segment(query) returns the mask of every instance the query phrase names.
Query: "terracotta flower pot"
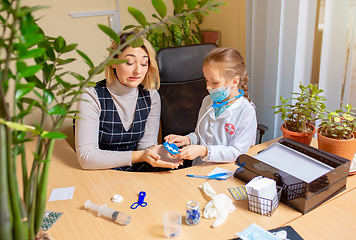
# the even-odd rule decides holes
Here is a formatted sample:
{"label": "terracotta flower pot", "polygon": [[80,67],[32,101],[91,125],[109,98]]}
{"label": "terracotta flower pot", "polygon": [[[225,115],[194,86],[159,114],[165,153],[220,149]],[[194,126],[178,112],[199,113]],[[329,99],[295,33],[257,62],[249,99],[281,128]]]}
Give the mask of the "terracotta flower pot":
{"label": "terracotta flower pot", "polygon": [[341,140],[329,138],[319,134],[319,129],[317,135],[318,144],[318,148],[321,150],[340,156],[350,160],[353,160],[356,149],[356,138],[354,137],[353,139],[349,140]]}
{"label": "terracotta flower pot", "polygon": [[307,145],[310,145],[311,142],[314,134],[315,134],[316,130],[315,126],[311,124],[307,123],[308,126],[310,126],[310,128],[313,128],[313,131],[308,132],[304,133],[301,133],[290,131],[284,128],[284,123],[281,127],[281,129],[283,133],[283,137],[285,138],[289,138],[291,139]]}

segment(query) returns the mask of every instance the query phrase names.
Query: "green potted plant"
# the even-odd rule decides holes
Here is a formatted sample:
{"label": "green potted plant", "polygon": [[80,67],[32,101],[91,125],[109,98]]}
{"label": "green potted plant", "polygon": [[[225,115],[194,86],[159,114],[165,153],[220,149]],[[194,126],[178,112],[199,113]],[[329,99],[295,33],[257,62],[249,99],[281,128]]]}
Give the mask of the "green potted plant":
{"label": "green potted plant", "polygon": [[353,160],[356,149],[356,119],[355,114],[350,110],[354,109],[351,104],[347,104],[342,107],[346,110],[338,109],[334,111],[327,111],[328,114],[323,116],[321,119],[321,123],[319,127],[317,132],[318,146],[319,149],[323,150],[345,158],[351,160]]}
{"label": "green potted plant", "polygon": [[[273,106],[272,109],[276,109],[275,114],[281,114],[281,118],[284,122],[281,127],[283,133],[283,137],[287,137],[305,144],[310,145],[313,135],[316,131],[316,129],[312,122],[318,119],[321,112],[325,109],[325,105],[322,101],[326,101],[326,97],[317,95],[323,92],[323,89],[319,89],[315,86],[311,84],[305,86],[300,83],[299,87],[301,91],[300,93],[290,93],[296,96],[289,99],[284,99],[283,96],[280,97],[281,105]],[[292,103],[288,103],[291,99]]]}
{"label": "green potted plant", "polygon": [[[199,11],[199,6],[195,4],[197,0],[193,1],[187,1],[186,8],[182,9],[181,14],[177,14],[176,8],[182,8],[179,6],[184,6],[183,1],[180,4],[179,1],[174,1],[175,8],[173,14],[179,17],[170,20],[172,21],[166,22],[160,26],[160,32],[154,30],[150,30],[145,34],[145,38],[150,42],[157,52],[161,48],[169,47],[173,47],[185,45],[189,45],[202,43],[203,39],[202,31],[199,26],[202,22],[202,15],[206,15],[206,12]],[[143,30],[149,28],[156,23],[149,23],[146,25],[135,25],[131,24],[124,27],[124,30],[132,29],[136,29]],[[217,1],[214,6],[207,8],[212,11],[219,13],[220,11],[219,6],[226,5],[226,3],[222,1]],[[163,15],[161,12],[158,12],[159,16],[156,14],[152,14],[152,16],[162,22],[163,17],[166,13],[167,9],[164,9]],[[202,3],[209,1],[200,1]]]}
{"label": "green potted plant", "polygon": [[[108,65],[123,63],[123,61],[113,58],[116,54],[120,54],[120,50],[128,44],[133,47],[143,46],[141,38],[135,37],[128,39],[126,43],[121,45],[96,67],[92,61],[87,55],[76,49],[78,44],[67,44],[63,37],[48,37],[37,24],[32,13],[43,8],[39,6],[32,7],[22,6],[20,0],[2,0],[0,7],[0,18],[2,29],[0,36],[0,192],[0,239],[10,240],[14,239],[23,240],[40,238],[39,234],[47,199],[47,182],[51,157],[55,140],[67,138],[60,130],[65,118],[73,118],[76,111],[72,109],[72,105],[80,100],[79,96],[85,87],[89,85],[93,77],[104,69]],[[176,16],[166,18],[165,10],[166,6],[162,0],[152,0],[153,5],[163,19],[137,36],[140,36],[153,29],[161,33],[160,26],[165,22],[189,13],[182,13],[185,4],[195,9],[198,4],[198,0],[174,0]],[[85,77],[68,69],[68,65],[77,59],[65,57],[67,53],[76,50],[89,67],[88,77]],[[199,12],[206,14],[208,10],[217,8],[221,3],[208,0],[201,0],[199,6]],[[143,27],[148,25],[144,15],[137,9],[130,7],[129,11]],[[118,35],[106,25],[98,25],[101,30],[116,42],[120,41]],[[27,141],[36,141],[36,148],[31,156],[26,156],[25,145]],[[39,111],[40,121],[26,124],[26,118],[32,111]],[[22,185],[23,192],[19,192]],[[17,177],[19,172],[21,177]]]}

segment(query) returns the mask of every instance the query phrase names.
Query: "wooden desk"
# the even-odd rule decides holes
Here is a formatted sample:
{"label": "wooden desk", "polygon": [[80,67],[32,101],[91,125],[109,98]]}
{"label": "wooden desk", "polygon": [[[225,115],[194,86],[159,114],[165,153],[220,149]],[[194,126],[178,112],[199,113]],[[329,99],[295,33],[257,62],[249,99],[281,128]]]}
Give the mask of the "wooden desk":
{"label": "wooden desk", "polygon": [[[227,188],[245,184],[232,176],[226,181],[210,180],[186,177],[185,174],[207,174],[217,166],[234,171],[237,167],[233,164],[207,164],[169,172],[147,173],[135,173],[110,170],[90,171],[81,169],[77,160],[75,153],[65,140],[56,141],[51,164],[48,186],[48,198],[52,189],[75,186],[74,199],[61,201],[48,202],[46,209],[63,213],[59,220],[48,230],[49,235],[57,240],[64,239],[157,239],[164,238],[162,214],[170,210],[177,210],[185,217],[185,205],[190,200],[198,201],[202,209],[208,201],[197,187],[208,181],[217,193],[223,193],[232,198]],[[235,233],[241,231],[254,222],[264,228],[269,229],[281,226],[302,215],[283,204],[279,206],[271,217],[265,216],[249,211],[247,201],[233,201],[237,208],[222,225],[216,228],[210,228],[215,219],[202,219],[197,226],[190,226],[186,225],[183,217],[182,234],[178,239],[229,239],[234,237]],[[109,207],[122,212],[131,216],[131,223],[125,227],[102,217],[98,217],[94,211],[85,209],[84,204],[88,199],[97,204],[101,205],[107,203]],[[145,199],[148,204],[145,208],[130,209],[131,204],[137,201],[139,191],[144,191],[148,194]],[[119,192],[124,198],[122,203],[111,203],[111,197]],[[268,145],[266,143],[251,149],[251,154]],[[26,150],[29,152],[33,146],[30,142]]]}
{"label": "wooden desk", "polygon": [[356,190],[354,189],[337,196],[321,206],[306,214],[287,224],[291,226],[305,239],[355,239],[356,237],[354,230],[356,218],[356,209],[355,204],[356,194]]}

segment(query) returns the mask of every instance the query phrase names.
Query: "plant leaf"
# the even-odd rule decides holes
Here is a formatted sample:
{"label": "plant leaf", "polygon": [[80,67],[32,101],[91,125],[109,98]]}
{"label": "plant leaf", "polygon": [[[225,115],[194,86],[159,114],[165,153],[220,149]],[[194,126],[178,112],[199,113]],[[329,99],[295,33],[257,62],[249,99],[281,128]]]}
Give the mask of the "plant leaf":
{"label": "plant leaf", "polygon": [[174,11],[175,15],[176,15],[181,13],[183,9],[185,4],[185,0],[173,0],[174,7]]}
{"label": "plant leaf", "polygon": [[99,28],[105,33],[112,39],[117,43],[120,44],[120,39],[117,33],[109,27],[105,25],[99,24],[98,23]]}
{"label": "plant leaf", "polygon": [[131,7],[128,7],[128,10],[133,17],[141,24],[141,26],[145,27],[148,24],[145,17],[143,13],[135,8]]}
{"label": "plant leaf", "polygon": [[116,64],[121,64],[126,63],[129,61],[126,59],[112,59],[107,62],[105,66],[110,66]]}
{"label": "plant leaf", "polygon": [[24,55],[20,56],[20,60],[21,59],[36,58],[42,55],[46,50],[43,48],[38,48],[34,49],[27,51]]}
{"label": "plant leaf", "polygon": [[153,28],[153,32],[154,31],[157,33],[162,34],[160,33],[165,33],[166,29],[167,28],[161,25],[156,26],[158,27]]}
{"label": "plant leaf", "polygon": [[137,27],[139,26],[133,25],[128,25],[124,27],[123,30],[126,30],[132,28]]}
{"label": "plant leaf", "polygon": [[44,138],[55,139],[64,139],[68,137],[64,134],[60,132],[45,132],[47,131],[44,132],[40,135]]}
{"label": "plant leaf", "polygon": [[26,67],[26,68],[18,73],[18,75],[19,79],[24,78],[26,78],[34,75],[43,67],[40,65],[34,65],[32,66]]}
{"label": "plant leaf", "polygon": [[175,24],[178,25],[183,25],[183,21],[178,17],[176,17],[170,20],[170,21]]}
{"label": "plant leaf", "polygon": [[76,48],[77,53],[84,59],[86,63],[90,68],[94,68],[94,65],[88,56],[81,51],[77,49]]}
{"label": "plant leaf", "polygon": [[0,123],[5,125],[9,127],[10,128],[20,131],[27,131],[36,132],[36,129],[32,126],[30,126],[14,122],[6,121],[4,119],[0,118]]}
{"label": "plant leaf", "polygon": [[221,9],[217,7],[208,7],[209,10],[213,12],[220,13]]}
{"label": "plant leaf", "polygon": [[57,58],[56,61],[58,64],[57,63],[58,66],[67,64],[72,62],[76,60],[75,58],[71,58],[63,60],[64,59]]}
{"label": "plant leaf", "polygon": [[[131,35],[127,38],[127,42],[130,42],[129,45],[134,48],[139,47],[140,47],[143,45],[143,41],[142,38],[135,35]],[[133,40],[132,42],[130,41]]]}
{"label": "plant leaf", "polygon": [[227,5],[227,3],[223,1],[216,1],[218,2],[213,2],[212,6],[213,5],[215,7],[226,5]]}
{"label": "plant leaf", "polygon": [[167,12],[167,8],[165,4],[162,0],[152,0],[152,4],[159,15],[163,18],[166,16]]}
{"label": "plant leaf", "polygon": [[73,50],[77,47],[78,44],[72,44],[68,45],[62,48],[60,52],[60,53],[64,53],[69,52]]}
{"label": "plant leaf", "polygon": [[63,37],[59,36],[59,37],[55,39],[54,44],[54,49],[59,53],[60,53],[62,48],[66,46],[66,45],[65,41]]}
{"label": "plant leaf", "polygon": [[187,5],[189,10],[194,10],[198,3],[198,0],[187,0]]}
{"label": "plant leaf", "polygon": [[67,114],[67,111],[61,106],[59,105],[57,105],[48,110],[48,114],[51,115],[63,115]]}
{"label": "plant leaf", "polygon": [[21,99],[22,97],[28,93],[35,87],[35,83],[30,83],[26,84],[16,84],[16,87],[15,98],[17,101]]}

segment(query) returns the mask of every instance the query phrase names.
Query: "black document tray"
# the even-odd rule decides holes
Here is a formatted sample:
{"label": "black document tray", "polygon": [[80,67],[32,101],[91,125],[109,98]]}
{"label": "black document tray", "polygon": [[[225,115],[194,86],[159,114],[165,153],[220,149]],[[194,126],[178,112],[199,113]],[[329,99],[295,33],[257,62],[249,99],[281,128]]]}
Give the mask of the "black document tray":
{"label": "black document tray", "polygon": [[283,189],[281,197],[281,202],[291,207],[304,214],[310,211],[337,194],[346,189],[346,182],[350,167],[350,160],[337,156],[287,138],[282,138],[276,144],[276,148],[281,148],[285,151],[298,156],[300,155],[303,160],[318,167],[323,168],[325,173],[313,179],[314,174],[309,174],[305,167],[305,163],[299,164],[294,161],[289,164],[290,159],[283,158],[280,154],[267,155],[276,162],[283,161],[285,166],[290,166],[303,174],[304,172],[306,177],[311,176],[312,181],[301,180],[301,178],[277,168],[258,159],[264,151],[265,157],[272,145],[253,157],[245,154],[240,155],[235,162],[240,167],[236,169],[234,176],[239,179],[247,183],[253,178],[257,176],[261,176],[274,179],[279,187]]}

